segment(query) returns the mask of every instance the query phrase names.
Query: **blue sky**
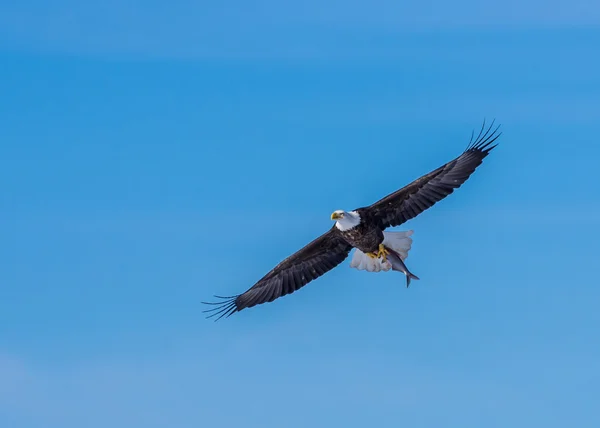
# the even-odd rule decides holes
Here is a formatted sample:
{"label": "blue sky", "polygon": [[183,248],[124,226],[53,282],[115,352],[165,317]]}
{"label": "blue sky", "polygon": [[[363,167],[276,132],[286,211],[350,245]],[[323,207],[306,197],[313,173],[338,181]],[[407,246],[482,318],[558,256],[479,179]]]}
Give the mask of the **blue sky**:
{"label": "blue sky", "polygon": [[[96,5],[60,0],[50,5],[36,1],[0,4],[0,183],[0,426],[18,428],[255,426],[259,427],[364,426],[462,427],[598,426],[597,400],[600,390],[599,300],[600,200],[595,177],[600,153],[597,125],[600,120],[600,8],[592,2],[504,2],[501,6],[471,1],[433,2],[426,8],[392,2],[304,2],[293,7],[269,0],[250,7],[236,1],[219,8],[184,2],[167,7],[157,2],[105,2]],[[349,261],[293,295],[214,323],[204,319],[200,300],[244,291],[278,262],[329,228],[331,211],[366,205],[458,155],[484,117],[497,119],[504,127],[499,146],[461,189],[400,229],[415,229],[408,267],[422,279],[406,289],[403,275],[359,272],[348,267]]]}

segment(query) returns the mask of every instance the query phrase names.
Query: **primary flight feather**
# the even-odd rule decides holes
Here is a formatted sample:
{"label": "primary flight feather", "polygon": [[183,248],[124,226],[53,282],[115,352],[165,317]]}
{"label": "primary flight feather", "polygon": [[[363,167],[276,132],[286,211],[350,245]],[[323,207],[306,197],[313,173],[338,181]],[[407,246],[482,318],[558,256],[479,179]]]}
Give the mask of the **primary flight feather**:
{"label": "primary flight feather", "polygon": [[415,217],[447,196],[466,181],[496,145],[492,145],[501,134],[497,132],[499,127],[492,130],[494,122],[485,130],[485,121],[476,139],[473,133],[467,149],[458,157],[369,206],[350,211],[338,210],[331,214],[331,219],[336,221],[330,230],[281,262],[244,293],[228,297],[215,296],[223,301],[204,303],[215,307],[204,311],[210,313],[209,317],[220,318],[292,293],[336,267],[347,258],[351,250],[355,249],[350,267],[373,272],[395,270],[405,274],[409,286],[411,279],[420,279],[409,271],[404,263],[412,244],[412,231],[389,232],[384,229],[400,225]]}

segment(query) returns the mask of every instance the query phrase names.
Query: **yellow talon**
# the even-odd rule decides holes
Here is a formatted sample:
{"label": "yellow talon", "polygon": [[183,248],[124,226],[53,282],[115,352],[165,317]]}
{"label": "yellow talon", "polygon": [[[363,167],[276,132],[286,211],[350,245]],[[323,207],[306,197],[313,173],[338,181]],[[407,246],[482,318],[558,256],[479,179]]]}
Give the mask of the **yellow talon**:
{"label": "yellow talon", "polygon": [[377,257],[381,257],[384,262],[387,261],[387,256],[389,253],[389,251],[385,248],[383,244],[379,244],[379,249],[377,255]]}
{"label": "yellow talon", "polygon": [[373,258],[371,259],[381,258],[383,262],[387,261],[387,257],[386,257],[389,253],[389,251],[385,248],[383,244],[379,244],[379,248],[377,252],[375,253],[371,253],[373,252],[366,253],[368,257]]}

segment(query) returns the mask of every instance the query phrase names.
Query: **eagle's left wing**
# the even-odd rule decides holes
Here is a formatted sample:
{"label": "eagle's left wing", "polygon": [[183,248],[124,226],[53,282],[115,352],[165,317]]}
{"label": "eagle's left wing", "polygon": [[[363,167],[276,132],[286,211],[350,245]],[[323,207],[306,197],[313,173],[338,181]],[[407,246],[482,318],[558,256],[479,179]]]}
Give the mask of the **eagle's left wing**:
{"label": "eagle's left wing", "polygon": [[484,132],[485,122],[476,140],[470,143],[466,150],[458,157],[442,166],[414,181],[408,185],[371,205],[357,210],[362,217],[366,217],[382,229],[399,225],[415,217],[452,193],[466,181],[494,147],[493,143],[501,134],[497,133],[498,127],[492,131],[493,124]]}
{"label": "eagle's left wing", "polygon": [[340,235],[334,225],[330,230],[281,262],[254,285],[244,293],[236,296],[226,297],[214,296],[225,300],[215,303],[202,302],[216,307],[203,312],[212,312],[209,318],[215,316],[219,319],[224,316],[229,316],[235,312],[260,304],[272,301],[282,296],[290,294],[334,268],[346,259],[352,247]]}

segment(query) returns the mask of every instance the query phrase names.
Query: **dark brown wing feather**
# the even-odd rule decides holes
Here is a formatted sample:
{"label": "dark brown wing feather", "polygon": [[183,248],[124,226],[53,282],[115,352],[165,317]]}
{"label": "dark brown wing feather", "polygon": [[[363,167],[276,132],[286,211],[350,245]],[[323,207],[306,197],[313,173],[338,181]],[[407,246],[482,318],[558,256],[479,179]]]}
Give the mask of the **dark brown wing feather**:
{"label": "dark brown wing feather", "polygon": [[415,217],[447,196],[462,185],[482,162],[483,160],[496,145],[491,145],[502,133],[497,133],[498,127],[492,131],[493,123],[484,133],[485,121],[478,136],[473,142],[473,135],[467,148],[460,156],[371,205],[358,210],[361,216],[372,222],[376,223],[382,229],[399,225]]}
{"label": "dark brown wing feather", "polygon": [[244,293],[236,296],[226,297],[214,296],[225,300],[215,303],[202,302],[211,305],[216,307],[203,312],[213,312],[209,317],[217,316],[217,320],[224,316],[228,316],[245,308],[272,301],[282,296],[290,294],[334,268],[346,259],[352,247],[341,237],[335,226],[327,232],[281,262],[254,285]]}

